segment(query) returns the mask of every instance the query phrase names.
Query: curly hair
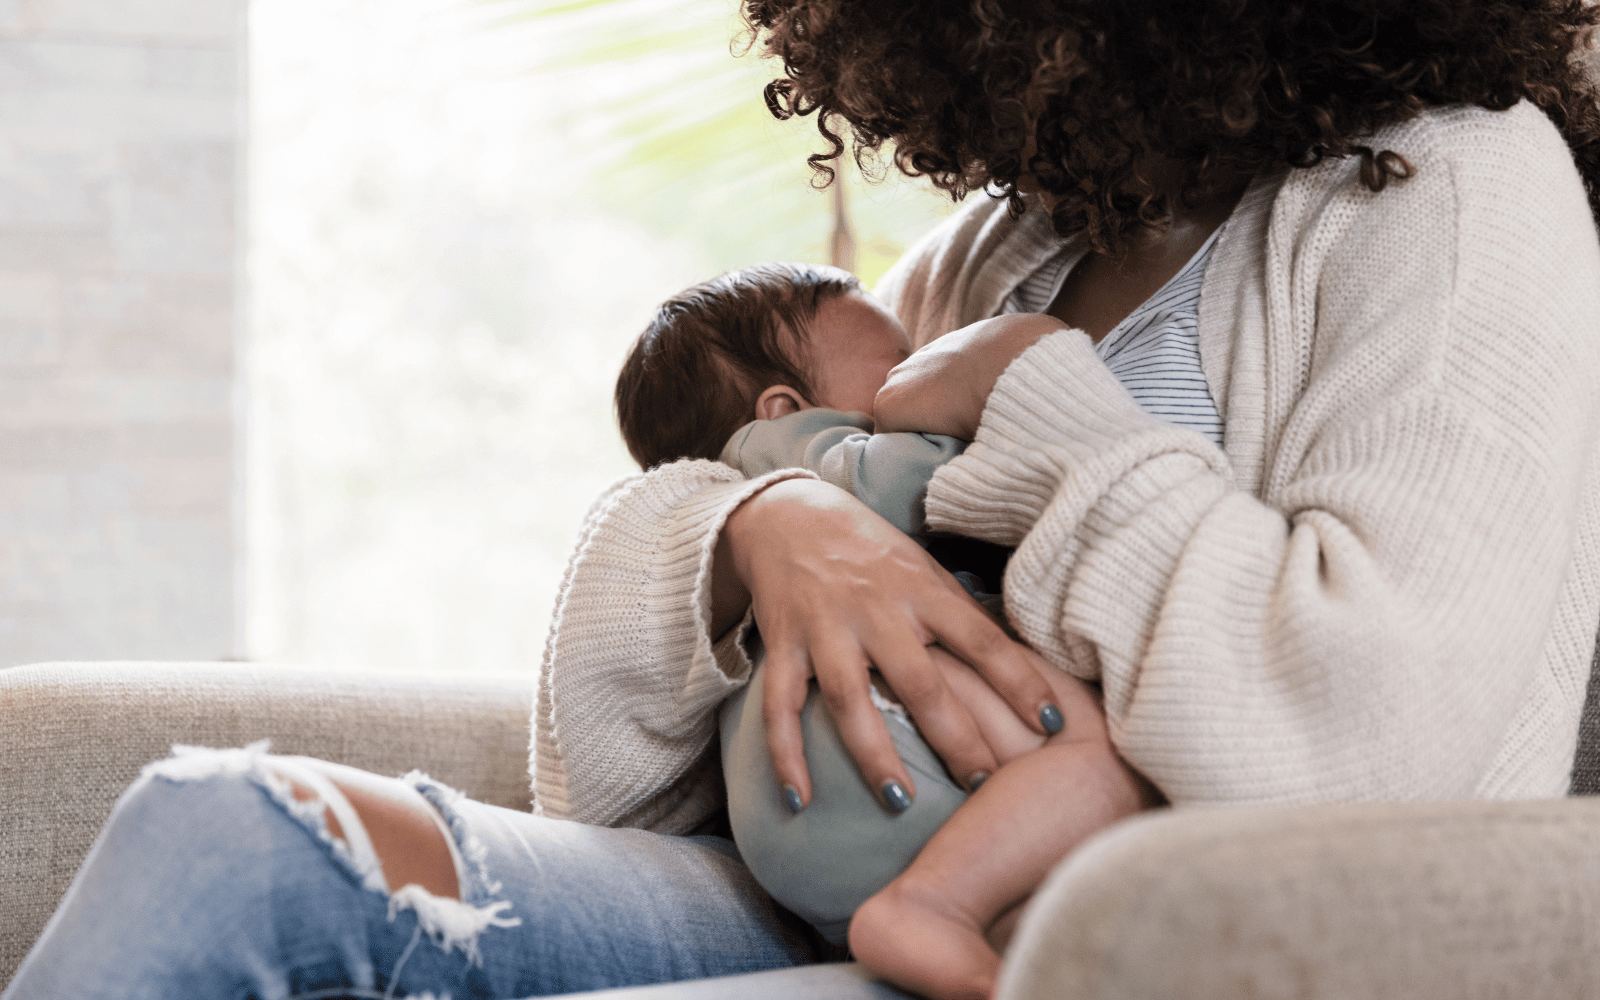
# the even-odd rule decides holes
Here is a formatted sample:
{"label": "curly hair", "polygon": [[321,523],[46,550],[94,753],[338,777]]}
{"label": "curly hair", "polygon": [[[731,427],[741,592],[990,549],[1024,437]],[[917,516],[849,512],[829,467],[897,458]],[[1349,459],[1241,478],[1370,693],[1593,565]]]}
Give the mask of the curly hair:
{"label": "curly hair", "polygon": [[821,306],[830,300],[862,289],[858,279],[835,267],[797,263],[767,263],[732,271],[680,292],[661,305],[631,349],[618,376],[614,399],[619,426],[630,453],[644,470],[684,457],[716,459],[733,432],[754,418],[757,396],[771,385],[789,385],[808,398],[814,398],[806,355],[810,323]]}
{"label": "curly hair", "polygon": [[1162,227],[1177,202],[1190,208],[1280,164],[1308,168],[1330,157],[1361,156],[1361,180],[1375,192],[1414,170],[1402,156],[1361,143],[1378,128],[1413,117],[1428,107],[1464,103],[1501,111],[1526,98],[1546,112],[1570,146],[1597,221],[1600,209],[1600,95],[1576,58],[1592,42],[1600,8],[1583,0],[1087,0],[743,0],[750,37],[783,63],[783,75],[764,90],[769,109],[778,118],[813,114],[829,149],[809,157],[821,186],[829,184],[850,132],[857,162],[868,168],[885,142],[892,141],[894,164],[907,175],[925,175],[956,199],[985,186],[1020,213],[1019,179],[1030,174],[1054,199],[1052,222],[1059,233],[1084,231],[1101,253],[1121,253],[1135,233]]}

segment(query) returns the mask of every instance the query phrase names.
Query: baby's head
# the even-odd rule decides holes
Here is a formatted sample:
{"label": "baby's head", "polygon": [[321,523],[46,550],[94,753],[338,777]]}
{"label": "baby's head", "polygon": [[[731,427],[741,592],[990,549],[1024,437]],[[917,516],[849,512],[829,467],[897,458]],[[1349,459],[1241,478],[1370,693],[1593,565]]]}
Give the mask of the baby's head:
{"label": "baby's head", "polygon": [[817,265],[774,262],[733,271],[686,290],[663,303],[629,353],[618,379],[615,396],[619,424],[630,452],[644,469],[683,457],[717,458],[730,436],[743,424],[817,406],[872,414],[872,401],[892,367],[907,356],[907,337],[899,321],[844,270]]}

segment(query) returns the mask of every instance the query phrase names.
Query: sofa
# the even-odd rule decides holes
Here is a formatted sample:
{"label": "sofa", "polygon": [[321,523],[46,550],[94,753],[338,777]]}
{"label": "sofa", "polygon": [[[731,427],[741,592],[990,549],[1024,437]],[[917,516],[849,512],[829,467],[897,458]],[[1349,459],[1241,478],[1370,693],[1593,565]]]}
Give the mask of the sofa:
{"label": "sofa", "polygon": [[[1572,796],[1565,800],[1519,803],[1418,803],[1225,810],[1168,809],[1130,819],[1093,838],[1058,867],[1035,897],[1009,951],[999,994],[1005,998],[1451,998],[1600,998],[1600,798],[1585,797],[1600,787],[1600,695],[1591,681]],[[7,982],[66,888],[116,797],[145,762],[165,755],[172,742],[231,747],[268,737],[278,752],[312,755],[389,775],[417,767],[481,800],[522,810],[531,807],[526,769],[531,682],[521,674],[382,675],[258,663],[39,663],[0,671],[0,914],[0,982]],[[738,997],[883,999],[902,995],[850,963],[590,994],[624,1000],[720,1000]]]}

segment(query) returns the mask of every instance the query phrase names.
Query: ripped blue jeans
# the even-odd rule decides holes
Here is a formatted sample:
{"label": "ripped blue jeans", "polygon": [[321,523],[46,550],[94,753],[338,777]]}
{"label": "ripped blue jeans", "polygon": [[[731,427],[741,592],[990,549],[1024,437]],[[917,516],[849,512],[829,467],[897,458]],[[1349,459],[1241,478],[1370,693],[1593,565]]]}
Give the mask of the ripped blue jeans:
{"label": "ripped blue jeans", "polygon": [[[584,826],[474,802],[418,773],[402,778],[437,810],[455,848],[460,900],[436,897],[415,885],[391,891],[360,824],[336,790],[297,802],[285,775],[304,785],[290,758],[271,757],[263,744],[242,750],[196,750],[150,765],[120,799],[65,898],[0,1000],[182,998],[277,1000],[344,997],[514,998],[755,971],[814,961],[814,942],[798,919],[778,908],[755,883],[726,839],[684,838]],[[333,810],[347,836],[330,837],[323,806]]]}

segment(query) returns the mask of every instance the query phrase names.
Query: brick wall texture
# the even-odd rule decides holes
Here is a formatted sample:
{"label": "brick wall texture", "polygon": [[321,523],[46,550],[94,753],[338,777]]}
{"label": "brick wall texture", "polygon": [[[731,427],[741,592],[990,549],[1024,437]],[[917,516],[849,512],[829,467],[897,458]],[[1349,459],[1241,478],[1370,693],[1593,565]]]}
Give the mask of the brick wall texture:
{"label": "brick wall texture", "polygon": [[245,0],[0,0],[0,665],[69,658],[214,658],[236,654],[236,356],[239,184],[244,97],[240,74]]}

